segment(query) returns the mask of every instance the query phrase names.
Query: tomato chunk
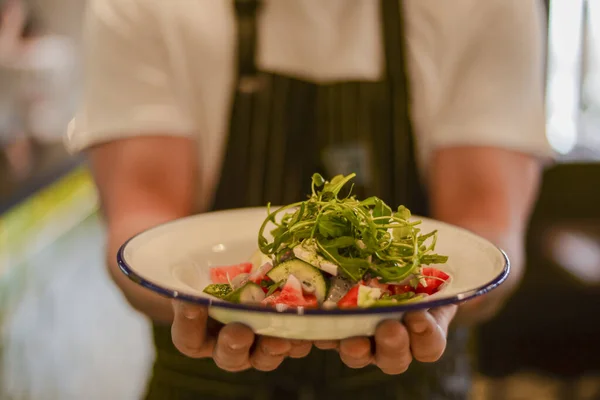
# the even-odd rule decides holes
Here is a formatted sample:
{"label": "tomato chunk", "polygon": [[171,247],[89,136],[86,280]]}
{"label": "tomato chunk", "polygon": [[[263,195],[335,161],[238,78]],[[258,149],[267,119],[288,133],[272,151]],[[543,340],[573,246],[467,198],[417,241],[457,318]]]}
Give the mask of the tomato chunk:
{"label": "tomato chunk", "polygon": [[339,300],[337,304],[339,308],[350,308],[357,307],[359,285],[356,285],[350,289],[343,298]]}
{"label": "tomato chunk", "polygon": [[292,307],[301,307],[314,308],[318,307],[317,298],[313,295],[303,295],[302,288],[300,281],[292,275],[290,275],[287,282],[281,290],[276,292],[270,296],[263,300],[263,304],[272,305],[283,304]]}
{"label": "tomato chunk", "polygon": [[210,276],[212,283],[219,284],[228,283],[234,278],[239,275],[243,273],[250,273],[253,267],[252,263],[246,262],[240,264],[228,266],[222,266],[214,267],[210,268]]}
{"label": "tomato chunk", "polygon": [[411,292],[415,292],[415,290],[412,286],[408,285],[389,285],[389,290],[390,294],[395,295],[403,294]]}
{"label": "tomato chunk", "polygon": [[315,295],[304,295],[305,304],[304,307],[309,308],[316,308],[318,307],[318,303],[317,299]]}
{"label": "tomato chunk", "polygon": [[434,294],[439,290],[441,285],[445,283],[448,279],[449,275],[442,271],[431,267],[426,267],[422,269],[422,273],[425,278],[424,278],[427,285],[425,286],[420,282],[415,292],[421,294],[426,294],[430,295]]}

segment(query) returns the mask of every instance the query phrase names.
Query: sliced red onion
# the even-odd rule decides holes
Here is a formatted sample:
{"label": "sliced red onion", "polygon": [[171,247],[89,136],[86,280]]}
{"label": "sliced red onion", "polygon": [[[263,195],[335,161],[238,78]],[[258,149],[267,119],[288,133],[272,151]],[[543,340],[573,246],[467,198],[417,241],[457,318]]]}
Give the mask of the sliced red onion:
{"label": "sliced red onion", "polygon": [[257,279],[257,278],[261,278],[265,276],[273,267],[272,263],[268,262],[267,262],[261,266],[251,273],[248,279],[253,281]]}
{"label": "sliced red onion", "polygon": [[231,281],[231,285],[233,290],[235,290],[245,285],[248,280],[250,274],[246,273],[241,273],[233,278]]}

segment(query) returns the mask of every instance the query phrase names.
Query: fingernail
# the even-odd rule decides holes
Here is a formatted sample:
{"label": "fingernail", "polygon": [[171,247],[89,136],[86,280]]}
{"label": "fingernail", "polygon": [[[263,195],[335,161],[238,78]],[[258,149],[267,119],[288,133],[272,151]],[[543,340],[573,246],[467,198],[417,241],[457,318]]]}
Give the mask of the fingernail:
{"label": "fingernail", "polygon": [[180,302],[178,306],[180,311],[185,318],[192,320],[197,318],[200,312],[200,310],[196,307],[188,305],[182,302]]}
{"label": "fingernail", "polygon": [[288,353],[289,352],[274,351],[270,349],[264,348],[263,351],[269,356],[275,357],[277,356],[281,356]]}
{"label": "fingernail", "polygon": [[244,348],[244,343],[234,342],[229,344],[229,348],[233,350],[240,350]]}
{"label": "fingernail", "polygon": [[387,336],[382,339],[383,340],[383,344],[389,347],[391,347],[396,346],[398,342],[398,338],[394,336]]}
{"label": "fingernail", "polygon": [[291,343],[287,342],[287,346],[283,345],[278,345],[262,344],[261,348],[264,353],[270,356],[282,356],[288,354],[291,350],[292,348]]}
{"label": "fingernail", "polygon": [[423,333],[426,331],[427,327],[427,323],[423,322],[417,322],[419,323],[414,323],[412,326],[412,331],[416,333]]}

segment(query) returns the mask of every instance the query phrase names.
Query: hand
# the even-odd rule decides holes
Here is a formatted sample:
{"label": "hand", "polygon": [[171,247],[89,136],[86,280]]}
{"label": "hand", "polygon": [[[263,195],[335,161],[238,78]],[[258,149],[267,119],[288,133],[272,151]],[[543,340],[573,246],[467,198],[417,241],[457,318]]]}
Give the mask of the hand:
{"label": "hand", "polygon": [[229,324],[222,327],[211,327],[207,308],[178,301],[173,301],[174,317],[172,328],[172,340],[176,348],[186,356],[194,358],[212,358],[221,369],[232,372],[237,372],[252,368],[262,371],[270,371],[276,369],[286,357],[299,358],[307,356],[311,352],[312,342],[294,341],[269,337],[256,337],[250,329],[240,324]]}
{"label": "hand", "polygon": [[9,0],[0,10],[1,14],[0,15],[1,27],[0,32],[5,33],[9,32],[16,37],[20,35],[26,23],[27,15],[27,11],[22,1],[20,0]]}
{"label": "hand", "polygon": [[412,312],[405,315],[403,322],[387,320],[379,325],[374,336],[374,348],[372,349],[371,339],[366,337],[349,338],[340,342],[328,341],[315,342],[316,347],[322,349],[336,349],[340,354],[341,360],[350,368],[362,368],[372,364],[377,365],[385,374],[401,374],[407,370],[413,359],[423,362],[436,362],[442,355],[446,346],[446,338],[448,327],[457,311],[457,306],[451,305],[426,311]]}

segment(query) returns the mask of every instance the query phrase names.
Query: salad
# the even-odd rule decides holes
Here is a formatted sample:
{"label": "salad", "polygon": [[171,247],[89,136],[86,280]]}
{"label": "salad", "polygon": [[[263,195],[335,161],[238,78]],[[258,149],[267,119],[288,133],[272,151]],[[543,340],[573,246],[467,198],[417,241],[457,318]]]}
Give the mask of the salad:
{"label": "salad", "polygon": [[[229,302],[257,304],[284,309],[289,307],[330,308],[374,307],[396,305],[414,301],[438,292],[450,278],[448,274],[429,265],[446,263],[448,257],[434,253],[438,231],[423,232],[419,229],[420,221],[412,221],[410,211],[403,205],[394,210],[376,196],[359,201],[352,193],[351,181],[356,174],[336,176],[327,182],[319,173],[312,176],[312,192],[308,199],[273,210],[267,205],[267,216],[258,233],[258,249],[249,262],[236,265],[210,268],[211,283],[204,289],[205,293]],[[268,240],[266,233],[268,225],[274,225]]]}

